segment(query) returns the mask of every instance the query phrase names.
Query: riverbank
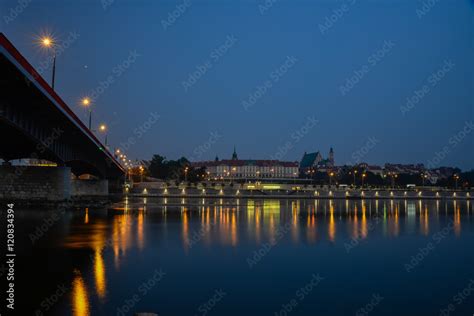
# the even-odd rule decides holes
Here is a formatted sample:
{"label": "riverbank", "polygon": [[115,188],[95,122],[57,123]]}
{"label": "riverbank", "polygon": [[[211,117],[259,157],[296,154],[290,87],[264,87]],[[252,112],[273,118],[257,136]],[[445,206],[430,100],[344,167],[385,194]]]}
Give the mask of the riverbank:
{"label": "riverbank", "polygon": [[296,190],[252,190],[236,188],[211,188],[181,187],[157,189],[138,186],[124,193],[126,196],[137,197],[181,198],[223,198],[227,199],[244,198],[273,199],[430,199],[471,200],[474,194],[472,191],[462,190],[450,190],[446,189],[438,190],[427,189],[423,190],[365,189],[352,189],[304,188]]}

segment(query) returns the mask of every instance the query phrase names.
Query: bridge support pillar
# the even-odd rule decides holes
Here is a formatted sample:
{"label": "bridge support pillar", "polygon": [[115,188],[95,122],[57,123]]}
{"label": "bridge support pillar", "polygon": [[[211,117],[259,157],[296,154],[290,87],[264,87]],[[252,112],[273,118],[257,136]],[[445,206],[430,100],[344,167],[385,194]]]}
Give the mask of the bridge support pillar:
{"label": "bridge support pillar", "polygon": [[93,197],[102,196],[108,196],[109,190],[109,181],[105,179],[84,180],[78,179],[72,179],[71,182],[72,186],[71,195],[74,197],[85,197],[89,196]]}
{"label": "bridge support pillar", "polygon": [[17,200],[36,200],[59,201],[65,200],[71,197],[71,169],[67,167],[50,167],[28,166],[14,166],[2,165],[0,168],[0,199],[14,202]]}

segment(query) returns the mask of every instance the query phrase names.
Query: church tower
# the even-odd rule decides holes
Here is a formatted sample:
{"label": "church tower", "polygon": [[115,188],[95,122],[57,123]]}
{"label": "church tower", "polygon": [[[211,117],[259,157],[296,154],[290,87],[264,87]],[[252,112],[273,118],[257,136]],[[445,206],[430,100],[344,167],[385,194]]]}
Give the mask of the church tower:
{"label": "church tower", "polygon": [[235,146],[234,145],[234,150],[232,156],[232,160],[238,160],[238,156],[237,155]]}
{"label": "church tower", "polygon": [[331,147],[329,152],[329,156],[328,158],[331,165],[332,166],[334,166],[335,163],[334,158],[334,152],[332,147]]}

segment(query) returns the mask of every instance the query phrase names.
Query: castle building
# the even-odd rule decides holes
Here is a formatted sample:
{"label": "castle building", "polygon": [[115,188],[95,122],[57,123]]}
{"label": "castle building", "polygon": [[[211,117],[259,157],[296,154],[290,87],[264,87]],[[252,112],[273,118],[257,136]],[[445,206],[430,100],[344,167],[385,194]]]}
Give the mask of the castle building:
{"label": "castle building", "polygon": [[277,179],[294,178],[298,177],[298,162],[283,161],[275,160],[253,160],[249,159],[243,160],[238,159],[237,153],[234,147],[234,151],[231,159],[225,160],[220,160],[216,158],[214,161],[193,162],[191,165],[196,168],[205,167],[210,179],[267,179],[272,178]]}
{"label": "castle building", "polygon": [[334,150],[331,146],[329,153],[328,158],[324,159],[319,151],[310,153],[305,152],[300,162],[299,167],[299,171],[301,174],[305,174],[311,171],[315,170],[320,171],[324,171],[331,168],[335,166]]}

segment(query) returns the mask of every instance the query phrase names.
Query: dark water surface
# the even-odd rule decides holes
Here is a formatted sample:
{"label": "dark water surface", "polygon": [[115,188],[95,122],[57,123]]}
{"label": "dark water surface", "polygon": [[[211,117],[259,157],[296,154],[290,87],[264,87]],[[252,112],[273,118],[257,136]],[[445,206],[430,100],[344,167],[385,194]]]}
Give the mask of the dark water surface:
{"label": "dark water surface", "polygon": [[319,200],[166,200],[158,198],[139,198],[122,201],[110,209],[26,210],[16,209],[16,312],[23,315],[132,315],[136,312],[153,312],[166,315],[474,315],[474,253],[474,217],[472,201],[389,200],[371,201]]}

